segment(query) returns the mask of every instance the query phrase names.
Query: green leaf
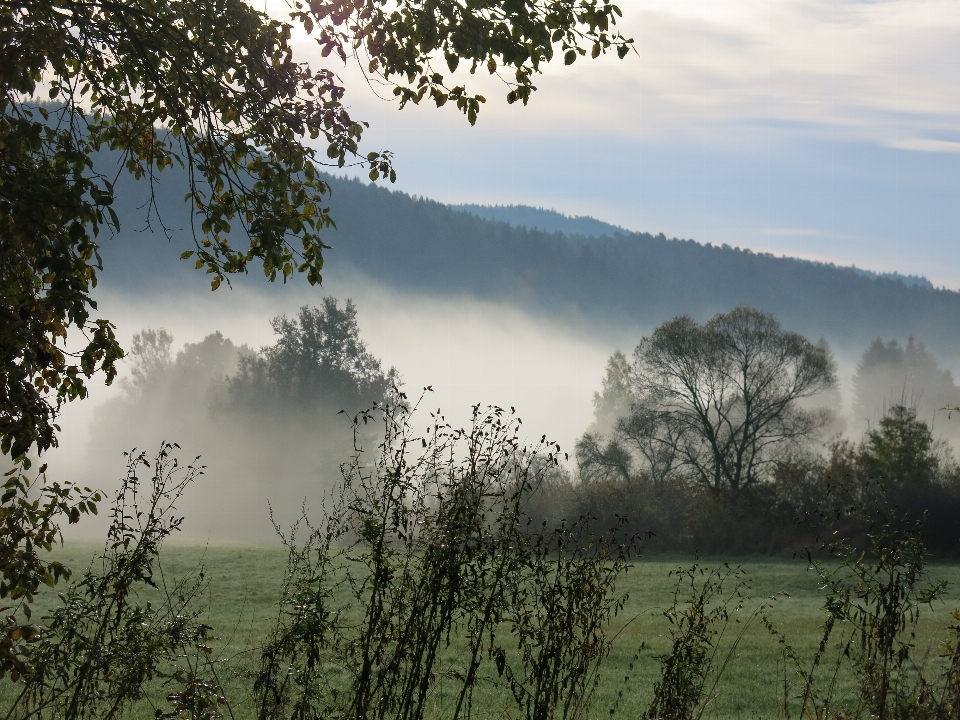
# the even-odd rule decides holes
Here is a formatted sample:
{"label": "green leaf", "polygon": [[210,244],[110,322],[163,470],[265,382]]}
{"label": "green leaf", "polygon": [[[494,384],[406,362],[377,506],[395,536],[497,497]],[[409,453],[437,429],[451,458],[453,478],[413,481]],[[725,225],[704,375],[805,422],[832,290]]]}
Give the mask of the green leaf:
{"label": "green leaf", "polygon": [[566,52],[564,56],[564,61],[565,65],[570,65],[574,63],[577,57],[577,54],[575,50],[571,49]]}
{"label": "green leaf", "polygon": [[186,251],[182,253],[181,254],[179,258],[184,260],[190,258],[194,253],[194,251],[190,250],[191,251]]}

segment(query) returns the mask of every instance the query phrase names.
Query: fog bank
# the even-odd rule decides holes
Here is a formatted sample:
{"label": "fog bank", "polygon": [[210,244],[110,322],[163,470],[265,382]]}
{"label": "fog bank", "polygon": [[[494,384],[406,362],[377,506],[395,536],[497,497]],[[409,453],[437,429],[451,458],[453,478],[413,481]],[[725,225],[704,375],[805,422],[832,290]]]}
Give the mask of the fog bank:
{"label": "fog bank", "polygon": [[[302,305],[319,305],[323,295],[354,299],[362,339],[386,369],[394,365],[402,377],[404,391],[413,399],[431,385],[422,405],[425,414],[439,409],[453,425],[467,424],[473,404],[514,406],[532,440],[546,433],[572,455],[574,440],[592,420],[592,395],[599,387],[607,357],[618,347],[632,347],[640,334],[588,327],[577,319],[544,321],[507,305],[462,298],[443,299],[394,292],[355,275],[326,283],[322,289],[295,285],[275,291],[244,282],[231,290],[183,292],[170,296],[101,293],[100,310],[117,325],[120,342],[129,350],[133,334],[147,328],[165,328],[173,337],[173,356],[186,344],[197,343],[216,331],[235,345],[257,349],[274,341],[270,320],[280,315],[294,316]],[[62,416],[61,447],[46,455],[51,478],[68,479],[110,491],[125,469],[122,453],[135,447],[153,454],[163,440],[179,443],[184,461],[199,455],[207,470],[178,507],[186,517],[184,536],[195,540],[261,542],[272,539],[268,500],[283,526],[296,519],[302,502],[317,513],[322,497],[338,479],[337,465],[350,455],[349,421],[332,407],[318,416],[273,419],[228,417],[211,410],[233,367],[217,368],[207,387],[167,388],[148,402],[131,383],[131,358],[123,360],[120,378],[109,388],[91,382],[91,399],[68,406]],[[104,524],[84,521],[73,533],[97,536]]]}

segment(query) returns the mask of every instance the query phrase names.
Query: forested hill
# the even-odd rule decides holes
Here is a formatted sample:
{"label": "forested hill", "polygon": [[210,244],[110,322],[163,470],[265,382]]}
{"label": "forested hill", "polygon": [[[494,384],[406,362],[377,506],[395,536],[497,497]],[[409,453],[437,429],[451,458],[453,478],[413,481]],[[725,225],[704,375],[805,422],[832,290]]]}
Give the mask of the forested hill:
{"label": "forested hill", "polygon": [[[550,232],[559,232],[570,235],[580,235],[597,237],[630,234],[630,230],[586,216],[569,216],[553,210],[521,205],[495,205],[462,204],[450,206],[488,219],[502,221],[512,225]],[[900,280],[909,285],[917,285],[932,288],[932,283],[925,277],[894,272],[875,272],[853,266],[846,268],[866,277]],[[794,259],[795,262],[806,262],[821,266],[838,267],[834,264],[808,260]]]}
{"label": "forested hill", "polygon": [[334,264],[346,260],[378,280],[422,291],[467,292],[486,298],[508,298],[537,308],[562,312],[572,308],[602,322],[653,325],[683,312],[701,319],[744,303],[776,314],[786,326],[816,337],[825,334],[836,344],[850,344],[857,352],[878,335],[906,338],[912,333],[943,354],[960,355],[960,293],[906,285],[898,280],[864,277],[854,270],[827,266],[641,233],[625,233],[603,237],[565,236],[489,220],[430,201],[355,182],[336,182],[332,203],[339,222],[331,258]]}
{"label": "forested hill", "polygon": [[[960,293],[906,284],[896,279],[867,277],[852,268],[842,268],[653,235],[620,231],[614,236],[595,237],[547,232],[491,220],[435,202],[355,181],[333,179],[331,205],[339,229],[330,233],[326,276],[331,277],[348,264],[383,284],[429,294],[467,294],[486,299],[510,301],[535,312],[578,315],[599,324],[651,327],[684,312],[700,320],[742,304],[773,312],[787,327],[814,337],[825,335],[835,347],[858,353],[876,336],[904,339],[912,334],[945,359],[960,358]],[[170,273],[188,278],[190,264],[167,261],[190,243],[182,231],[170,246],[140,233],[127,231],[105,247],[106,281],[131,278],[130,288],[144,289],[143,277],[151,275],[156,282],[180,284]],[[181,188],[159,202],[172,227],[187,227]],[[118,208],[127,228],[143,227],[133,203]]]}
{"label": "forested hill", "polygon": [[565,234],[591,236],[612,236],[629,233],[627,229],[586,216],[569,216],[553,210],[520,205],[494,205],[463,204],[449,206],[455,209],[471,213],[487,219],[506,222],[511,225],[552,232],[560,232]]}

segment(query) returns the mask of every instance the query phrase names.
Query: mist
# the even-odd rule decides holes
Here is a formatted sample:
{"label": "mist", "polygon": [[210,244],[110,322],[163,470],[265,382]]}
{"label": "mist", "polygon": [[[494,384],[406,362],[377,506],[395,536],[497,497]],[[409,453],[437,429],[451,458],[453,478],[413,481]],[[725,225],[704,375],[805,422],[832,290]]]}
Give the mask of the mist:
{"label": "mist", "polygon": [[[253,411],[216,411],[227,394],[226,378],[234,374],[240,352],[253,352],[276,341],[270,320],[280,315],[295,316],[301,306],[318,306],[325,295],[355,302],[360,338],[385,369],[396,368],[408,397],[415,402],[423,393],[419,414],[425,426],[431,412],[440,412],[453,426],[467,425],[474,404],[515,408],[529,439],[552,438],[571,456],[566,468],[574,473],[573,448],[577,438],[594,422],[593,395],[599,390],[609,356],[618,349],[628,354],[652,327],[597,323],[573,312],[544,314],[516,303],[394,289],[351,269],[341,269],[319,289],[298,281],[279,288],[251,276],[211,294],[199,276],[166,291],[155,283],[137,293],[127,286],[99,291],[100,312],[115,323],[121,344],[129,350],[134,334],[146,329],[164,329],[172,336],[171,361],[184,349],[217,332],[234,349],[203,372],[152,390],[149,398],[133,383],[131,356],[122,361],[120,375],[110,388],[94,379],[89,400],[68,404],[61,417],[60,447],[44,455],[53,476],[110,492],[125,471],[124,453],[136,448],[153,455],[164,440],[179,443],[182,462],[198,456],[206,471],[178,506],[185,519],[183,537],[191,541],[263,543],[276,537],[271,517],[284,528],[299,518],[302,506],[314,515],[339,479],[339,464],[349,458],[353,444],[349,418],[359,409],[330,406],[307,416],[295,412],[279,417]],[[960,422],[939,409],[960,402],[950,371],[924,349],[918,357],[922,372],[898,365],[861,371],[865,356],[827,336],[834,349],[839,384],[830,396],[811,400],[831,407],[837,418],[819,440],[841,433],[856,441],[897,401],[918,406],[918,416],[954,445],[960,440]],[[84,522],[71,533],[100,536],[106,522]],[[883,343],[907,349],[908,338],[883,338]],[[363,444],[376,445],[371,435]]]}
{"label": "mist", "polygon": [[[292,412],[280,418],[254,412],[217,412],[227,392],[225,378],[235,373],[237,356],[275,342],[269,320],[280,315],[295,316],[302,305],[319,305],[324,295],[355,301],[361,340],[386,369],[394,366],[411,401],[425,392],[419,413],[425,425],[430,412],[440,411],[455,427],[467,424],[473,404],[514,407],[532,441],[545,434],[571,453],[575,439],[592,420],[592,396],[599,385],[607,358],[617,347],[635,344],[639,330],[593,329],[577,319],[544,321],[511,306],[462,297],[444,299],[394,291],[356,275],[342,276],[319,289],[293,284],[278,291],[246,282],[214,293],[204,290],[134,296],[127,292],[103,292],[98,298],[102,314],[117,325],[118,338],[129,351],[133,335],[147,328],[164,329],[172,336],[171,357],[218,331],[233,348],[198,374],[172,374],[145,391],[137,386],[132,371],[135,358],[128,353],[111,388],[91,381],[91,399],[67,405],[61,417],[61,446],[43,456],[53,476],[110,492],[125,469],[123,453],[135,448],[153,455],[164,440],[179,443],[181,462],[200,456],[206,471],[177,507],[186,518],[182,535],[187,540],[266,542],[275,537],[268,508],[283,528],[296,521],[303,505],[314,514],[339,478],[338,465],[349,458],[353,444],[349,416],[361,408],[327,407],[308,416]],[[84,522],[74,532],[92,536],[102,533],[104,523]]]}

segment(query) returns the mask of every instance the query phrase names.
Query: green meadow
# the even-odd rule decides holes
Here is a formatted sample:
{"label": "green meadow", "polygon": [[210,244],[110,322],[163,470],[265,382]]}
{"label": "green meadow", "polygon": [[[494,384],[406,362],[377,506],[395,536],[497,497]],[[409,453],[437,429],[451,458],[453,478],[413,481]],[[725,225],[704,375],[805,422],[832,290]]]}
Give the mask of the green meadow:
{"label": "green meadow", "polygon": [[[796,671],[784,662],[781,645],[761,620],[762,615],[783,635],[800,656],[809,662],[819,644],[824,617],[823,598],[816,574],[803,560],[742,558],[738,559],[702,558],[698,562],[706,571],[728,565],[742,569],[747,585],[741,590],[745,597],[739,610],[731,603],[731,619],[716,645],[715,672],[707,679],[706,692],[710,699],[704,718],[779,718],[786,684],[796,682]],[[204,582],[196,600],[204,621],[214,628],[211,658],[231,705],[226,717],[252,718],[251,688],[261,645],[276,623],[280,589],[285,570],[286,555],[281,547],[169,545],[162,551],[162,580],[171,587],[177,578],[204,569]],[[639,717],[648,706],[660,669],[657,657],[670,647],[670,624],[663,611],[673,602],[677,567],[690,567],[693,557],[654,557],[639,559],[623,578],[619,589],[630,597],[610,631],[616,635],[612,651],[603,666],[592,712],[593,717]],[[951,584],[943,600],[923,613],[918,628],[914,657],[936,664],[941,641],[947,639],[951,610],[960,606],[960,564],[932,564],[928,568],[932,580],[944,579]],[[488,687],[480,691],[474,716],[488,718],[511,717],[509,698]],[[72,544],[56,554],[79,572],[96,551],[94,545]],[[149,699],[136,708],[135,717],[154,718],[156,708],[166,710],[163,699],[169,690],[158,681]],[[852,678],[844,665],[837,674],[835,695],[852,703]],[[440,669],[457,667],[457,640],[453,637]],[[443,681],[439,681],[433,697],[436,718],[444,717]],[[837,658],[836,642],[830,641],[821,684],[832,674],[830,658]],[[40,614],[56,599],[50,592],[35,605]],[[9,707],[11,686],[5,679],[0,700]]]}

